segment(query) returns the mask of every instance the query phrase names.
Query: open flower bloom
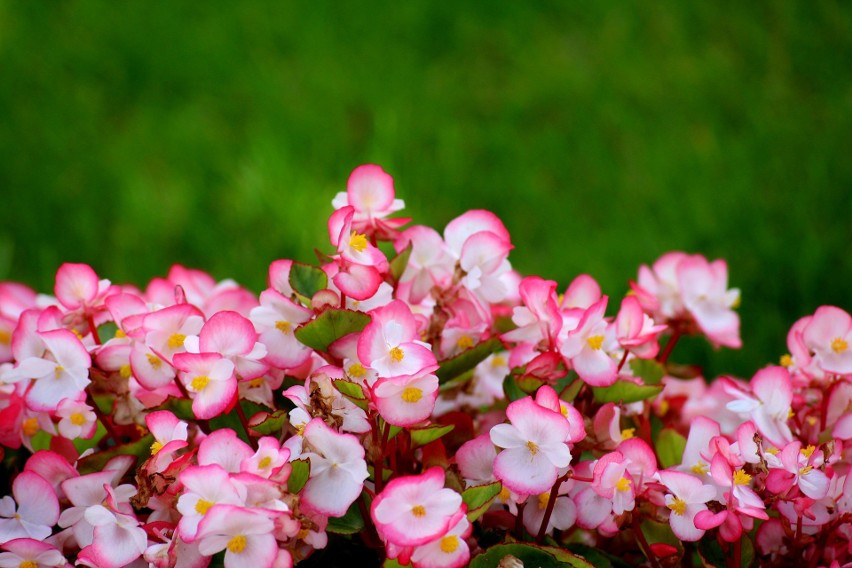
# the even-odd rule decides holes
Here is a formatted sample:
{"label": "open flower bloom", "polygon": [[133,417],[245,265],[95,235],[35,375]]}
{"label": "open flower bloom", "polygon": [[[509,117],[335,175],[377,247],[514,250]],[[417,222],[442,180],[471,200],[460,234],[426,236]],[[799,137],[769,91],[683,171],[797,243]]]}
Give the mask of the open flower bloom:
{"label": "open flower bloom", "polygon": [[470,558],[470,551],[465,539],[472,533],[472,526],[464,514],[461,512],[457,515],[458,519],[445,535],[441,536],[426,544],[416,547],[411,555],[411,562],[415,568],[459,568],[467,565]]}
{"label": "open flower bloom", "polygon": [[280,368],[289,368],[296,367],[306,362],[311,356],[311,349],[304,345],[296,339],[294,332],[297,327],[311,318],[313,314],[310,310],[297,304],[273,289],[268,289],[260,294],[260,306],[251,309],[250,319],[260,333],[259,341],[266,346],[267,352],[265,362]]}
{"label": "open flower bloom", "polygon": [[268,370],[268,365],[262,361],[267,354],[267,349],[263,344],[258,342],[258,335],[251,321],[235,311],[220,311],[208,319],[197,336],[188,336],[184,343],[188,352],[195,353],[216,353],[233,362],[236,377],[240,380],[250,380],[263,376]]}
{"label": "open flower bloom", "polygon": [[491,429],[490,438],[495,445],[504,449],[499,453],[493,464],[495,476],[508,488],[520,494],[539,494],[549,490],[558,477],[558,469],[569,466],[571,454],[566,442],[571,433],[571,426],[562,414],[539,405],[530,396],[512,402],[505,412],[511,424],[498,424]]}
{"label": "open flower bloom", "polygon": [[29,538],[20,538],[3,543],[1,547],[7,552],[0,552],[0,567],[5,568],[50,568],[67,566],[67,561],[60,551],[54,546],[45,542]]}
{"label": "open flower bloom", "polygon": [[787,423],[791,412],[792,392],[792,380],[788,371],[784,367],[772,366],[759,370],[749,383],[751,393],[745,391],[727,378],[720,379],[726,391],[737,399],[727,404],[727,408],[753,420],[759,432],[776,447],[782,447],[792,440],[792,433]]}
{"label": "open flower bloom", "polygon": [[311,464],[310,477],[302,492],[302,505],[312,510],[327,516],[338,517],[344,515],[349,507],[361,493],[364,481],[369,475],[364,457],[365,450],[356,437],[350,434],[337,433],[326,425],[321,418],[315,418],[309,422],[304,431],[304,442],[309,447],[304,450],[299,458],[308,458]]}
{"label": "open flower bloom", "polygon": [[604,316],[608,300],[606,295],[585,310],[576,328],[565,333],[560,349],[563,356],[585,382],[593,386],[609,386],[617,380],[617,364],[609,354],[603,349],[607,326]]}
{"label": "open flower bloom", "polygon": [[635,296],[627,296],[623,300],[615,322],[616,337],[621,346],[640,358],[649,359],[655,358],[659,350],[658,336],[668,327],[664,325],[656,325],[652,319],[643,311],[639,301]]}
{"label": "open flower bloom", "polygon": [[700,479],[690,474],[681,472],[665,470],[659,472],[660,482],[670,491],[665,496],[665,505],[670,510],[669,521],[673,531],[678,538],[684,541],[693,542],[698,540],[704,535],[705,531],[696,527],[694,520],[696,514],[707,509],[706,503],[714,498],[717,490],[712,486],[703,484]]}
{"label": "open flower bloom", "polygon": [[261,568],[272,568],[278,555],[278,545],[273,534],[274,522],[268,515],[257,510],[228,505],[214,505],[198,527],[198,549],[201,554],[211,556],[224,550],[224,564],[226,568],[240,568],[244,567]]}
{"label": "open flower bloom", "polygon": [[429,345],[418,340],[417,323],[409,307],[402,301],[396,300],[371,312],[372,321],[363,329],[358,342],[358,355],[362,365],[373,369],[382,377],[409,376],[433,371],[438,365]]}
{"label": "open flower bloom", "polygon": [[813,353],[814,365],[825,372],[848,376],[852,374],[852,317],[842,309],[832,306],[820,306],[802,331],[802,340],[807,349]]}
{"label": "open flower bloom", "polygon": [[429,373],[422,373],[416,375],[384,378],[380,379],[373,388],[374,401],[381,416],[390,424],[403,427],[411,426],[427,419],[433,412],[439,391],[439,381],[436,375]]}
{"label": "open flower bloom", "polygon": [[182,515],[178,527],[182,539],[188,542],[194,542],[199,523],[214,505],[220,504],[244,506],[246,497],[245,486],[233,482],[227,472],[220,466],[211,464],[203,466],[197,466],[186,469],[180,474],[180,481],[185,487],[184,491],[179,497],[176,508]]}
{"label": "open flower bloom", "polygon": [[175,356],[175,365],[180,371],[179,378],[189,392],[194,394],[192,405],[193,412],[198,419],[210,419],[223,413],[234,403],[237,390],[237,383],[234,373],[234,364],[231,360],[224,358],[218,353],[180,353]]}
{"label": "open flower bloom", "polygon": [[15,479],[12,485],[13,497],[7,495],[0,500],[0,542],[21,538],[30,538],[42,541],[52,533],[52,528],[56,523],[60,514],[58,500],[50,484],[35,473],[26,471],[19,474]]}
{"label": "open flower bloom", "polygon": [[398,218],[386,219],[387,216],[404,208],[404,201],[395,197],[393,178],[378,165],[364,164],[354,169],[347,182],[347,191],[338,193],[331,203],[335,209],[351,206],[354,211],[352,226],[354,230],[367,235],[375,235],[385,238],[393,237],[396,229],[411,220],[406,218]]}
{"label": "open flower bloom", "polygon": [[420,475],[398,477],[390,481],[381,493],[372,501],[371,516],[382,539],[386,542],[399,547],[420,546],[446,534],[462,504],[461,495],[450,489],[444,489],[444,471],[439,467],[433,467]]}

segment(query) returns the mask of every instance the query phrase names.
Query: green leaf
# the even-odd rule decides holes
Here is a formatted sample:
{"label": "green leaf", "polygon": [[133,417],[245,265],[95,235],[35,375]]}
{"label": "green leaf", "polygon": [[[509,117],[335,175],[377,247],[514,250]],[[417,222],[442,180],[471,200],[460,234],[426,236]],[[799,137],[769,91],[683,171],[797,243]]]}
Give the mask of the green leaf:
{"label": "green leaf", "polygon": [[287,482],[288,486],[288,491],[293,494],[299,493],[308,480],[310,473],[310,461],[306,458],[291,461],[292,470]]}
{"label": "green leaf", "polygon": [[347,379],[336,379],[332,381],[336,389],[342,394],[351,400],[361,401],[366,400],[362,386]]}
{"label": "green leaf", "polygon": [[[96,448],[102,437],[107,434],[107,430],[101,421],[97,419],[96,424],[96,430],[93,436],[87,439],[81,438],[75,438],[72,442],[79,455],[88,450]],[[34,448],[35,450],[35,443]]]}
{"label": "green leaf", "polygon": [[250,427],[252,431],[262,436],[277,435],[282,431],[288,420],[288,413],[284,410],[277,410],[272,413],[268,413],[263,419],[254,425],[250,419]]}
{"label": "green leaf", "polygon": [[402,565],[395,559],[387,559],[382,563],[382,568],[405,568],[411,566],[411,564]]}
{"label": "green leaf", "polygon": [[343,534],[345,535],[358,533],[364,528],[365,524],[360,512],[357,501],[352,503],[346,513],[341,517],[334,518],[329,518],[326,530],[332,533]]}
{"label": "green leaf", "polygon": [[293,262],[289,274],[289,282],[294,291],[308,299],[312,298],[316,292],[327,288],[328,282],[326,273],[320,268],[310,265],[298,262]]}
{"label": "green leaf", "polygon": [[530,544],[514,543],[510,544],[502,544],[494,546],[473,558],[470,564],[470,568],[495,568],[505,556],[513,556],[522,562],[524,566],[543,568],[554,568],[568,566],[576,568],[594,568],[594,566],[581,557],[565,550],[552,547],[538,546]]}
{"label": "green leaf", "polygon": [[410,243],[389,262],[390,273],[394,282],[398,282],[403,274],[407,266],[413,247],[413,242],[408,242]]}
{"label": "green leaf", "polygon": [[467,505],[467,515],[468,521],[473,522],[483,515],[488,509],[495,499],[500,493],[502,489],[502,485],[500,481],[495,481],[489,484],[474,486],[467,489],[462,493],[463,502]]}
{"label": "green leaf", "polygon": [[155,440],[153,435],[149,434],[136,441],[113,447],[107,450],[97,452],[79,460],[77,466],[78,471],[82,474],[92,473],[102,471],[109,460],[117,456],[124,455],[130,455],[137,458],[137,463],[140,463],[148,458],[151,453],[151,446]]}
{"label": "green leaf", "polygon": [[[224,429],[232,429],[240,439],[245,442],[250,444],[252,443],[241,422],[237,409],[235,408],[226,414],[217,416],[209,420],[208,422],[212,431]],[[241,400],[239,402],[245,415],[249,419],[259,412],[265,411],[265,407],[251,401]]]}
{"label": "green leaf", "polygon": [[440,362],[440,367],[436,373],[439,379],[440,383],[445,383],[472,369],[491,354],[503,348],[502,342],[496,337],[480,343],[449,359]]}
{"label": "green leaf", "polygon": [[516,383],[519,389],[528,395],[534,394],[539,388],[545,384],[545,380],[530,376],[521,376],[516,379]]}
{"label": "green leaf", "polygon": [[53,436],[43,429],[39,429],[39,431],[34,434],[31,439],[31,445],[34,452],[42,450],[49,450],[51,442]]}
{"label": "green leaf", "polygon": [[362,331],[370,321],[370,316],[358,311],[336,309],[327,309],[315,319],[296,329],[295,334],[297,339],[305,345],[324,353],[333,342],[348,334]]}
{"label": "green leaf", "polygon": [[634,375],[641,378],[646,385],[656,385],[660,383],[662,378],[665,374],[665,367],[658,362],[652,359],[644,359],[634,358],[629,363]]}
{"label": "green leaf", "polygon": [[663,468],[668,468],[680,464],[681,462],[686,443],[686,438],[673,429],[669,428],[664,428],[660,431],[655,447],[657,455]]}
{"label": "green leaf", "polygon": [[652,398],[661,392],[664,387],[656,385],[641,385],[625,380],[620,380],[608,387],[593,387],[594,397],[597,402],[604,403],[610,402],[621,403],[630,403]]}
{"label": "green leaf", "polygon": [[710,566],[718,568],[723,568],[727,566],[726,556],[718,542],[716,538],[712,539],[704,538],[698,541],[698,551],[699,555],[706,566]]}
{"label": "green leaf", "polygon": [[453,424],[442,426],[437,424],[433,424],[422,428],[410,429],[412,448],[423,446],[433,441],[438,439],[454,429],[454,425]]}
{"label": "green leaf", "polygon": [[582,543],[570,543],[567,547],[569,550],[583,557],[594,566],[598,568],[632,568],[632,566],[613,555],[603,550],[598,549]]}
{"label": "green leaf", "polygon": [[167,410],[173,413],[178,419],[186,421],[195,421],[196,419],[191,407],[192,403],[190,400],[177,398],[169,396],[163,404],[159,405],[155,410]]}
{"label": "green leaf", "polygon": [[511,402],[529,396],[524,391],[520,389],[515,378],[512,374],[508,374],[503,382],[503,390],[507,399]]}

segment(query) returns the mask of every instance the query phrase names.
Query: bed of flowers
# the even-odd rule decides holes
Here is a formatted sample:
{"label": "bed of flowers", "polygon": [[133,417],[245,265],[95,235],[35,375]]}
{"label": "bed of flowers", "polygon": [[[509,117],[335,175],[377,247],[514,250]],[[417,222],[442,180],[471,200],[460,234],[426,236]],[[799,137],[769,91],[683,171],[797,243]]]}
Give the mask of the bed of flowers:
{"label": "bed of flowers", "polygon": [[782,358],[745,379],[724,376],[708,382],[696,366],[672,362],[680,337],[700,334],[717,347],[740,348],[737,289],[729,289],[726,262],[675,251],[640,269],[625,298],[605,296],[592,276],[579,275],[565,288],[536,276],[522,277],[510,268],[511,235],[495,215],[481,209],[462,213],[440,232],[392,215],[402,209],[390,176],[377,166],[364,165],[353,171],[328,220],[329,241],[315,266],[283,259],[270,263],[267,288],[258,296],[229,280],[218,282],[201,271],[176,266],[141,289],[100,279],[89,265],[60,265],[52,297],[15,283],[0,283],[0,448],[3,458],[0,507],[0,567],[97,566],[263,567],[358,565],[427,568],[467,566],[844,566],[852,562],[852,410],[852,317],[840,307],[824,306],[792,324]]}

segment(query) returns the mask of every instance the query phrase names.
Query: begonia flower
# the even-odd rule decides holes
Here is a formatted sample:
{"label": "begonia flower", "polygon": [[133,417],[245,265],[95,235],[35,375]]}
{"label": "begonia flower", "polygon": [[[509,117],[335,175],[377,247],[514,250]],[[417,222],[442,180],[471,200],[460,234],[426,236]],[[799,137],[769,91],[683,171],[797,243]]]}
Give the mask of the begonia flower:
{"label": "begonia flower", "polygon": [[12,496],[6,496],[0,499],[0,544],[14,539],[27,538],[38,540],[43,540],[51,534],[53,525],[58,521],[60,513],[58,500],[50,484],[35,473],[26,471],[19,474],[12,483]]}
{"label": "begonia flower", "polygon": [[358,355],[362,365],[373,369],[382,377],[408,376],[432,371],[437,368],[437,361],[429,346],[418,340],[417,323],[408,306],[403,302],[396,300],[385,306],[370,312],[372,319],[362,332],[358,341]]}
{"label": "begonia flower", "polygon": [[559,348],[565,360],[570,360],[571,365],[583,381],[593,386],[608,386],[614,383],[617,378],[617,364],[603,348],[607,325],[604,315],[609,297],[604,296],[585,311],[576,328],[568,332]]}
{"label": "begonia flower", "polygon": [[200,419],[209,419],[224,413],[234,403],[237,386],[234,363],[230,360],[223,357],[218,353],[180,353],[175,356],[175,366],[180,371],[179,376],[187,391],[193,394],[192,403],[193,414]]}
{"label": "begonia flower", "polygon": [[404,208],[404,201],[395,197],[393,178],[378,165],[365,164],[353,169],[347,181],[347,191],[338,193],[331,203],[337,210],[351,205],[354,211],[352,226],[356,231],[369,235],[376,235],[382,238],[392,238],[399,227],[411,220],[407,218],[387,218],[387,216]]}
{"label": "begonia flower", "polygon": [[670,511],[669,520],[672,530],[679,539],[689,542],[694,542],[698,540],[704,535],[705,531],[696,527],[694,519],[696,514],[707,509],[706,503],[714,498],[717,490],[712,486],[703,484],[700,479],[687,473],[665,470],[659,472],[660,481],[669,491],[665,497],[665,505]]}
{"label": "begonia flower", "polygon": [[5,542],[0,547],[6,552],[0,552],[0,568],[50,568],[67,566],[67,561],[60,551],[54,546],[48,543],[30,538],[20,538]]}
{"label": "begonia flower", "polygon": [[278,546],[273,534],[274,522],[265,514],[257,510],[222,504],[213,506],[198,527],[198,549],[201,554],[211,556],[224,550],[224,567],[229,568],[239,568],[249,566],[253,568],[272,568],[278,555]]}

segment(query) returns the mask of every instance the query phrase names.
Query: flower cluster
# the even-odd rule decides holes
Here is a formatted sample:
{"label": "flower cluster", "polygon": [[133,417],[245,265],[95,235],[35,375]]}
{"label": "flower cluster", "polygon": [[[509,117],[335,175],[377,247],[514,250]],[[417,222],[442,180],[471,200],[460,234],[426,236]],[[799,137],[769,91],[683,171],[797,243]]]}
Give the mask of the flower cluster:
{"label": "flower cluster", "polygon": [[708,382],[694,366],[671,363],[673,350],[683,335],[702,335],[715,346],[739,348],[738,290],[729,288],[726,262],[675,251],[640,269],[626,296],[612,302],[590,275],[578,275],[564,290],[552,280],[515,273],[508,258],[513,246],[504,222],[486,210],[468,211],[439,231],[391,216],[403,208],[390,176],[376,165],[364,165],[353,171],[328,220],[329,245],[318,266],[283,259],[270,263],[267,288],[257,296],[230,280],[218,282],[201,271],[176,266],[141,289],[104,280],[87,264],[62,264],[51,296],[16,283],[0,283],[0,445],[8,494],[0,500],[0,566],[226,566],[283,567],[357,548],[373,559],[416,568],[506,565],[514,561],[592,566],[621,561],[657,567],[706,563],[727,556],[731,564],[781,565],[795,557],[817,567],[852,563],[852,317],[840,307],[824,306],[792,325],[780,365],[761,368],[748,381],[726,376]]}

